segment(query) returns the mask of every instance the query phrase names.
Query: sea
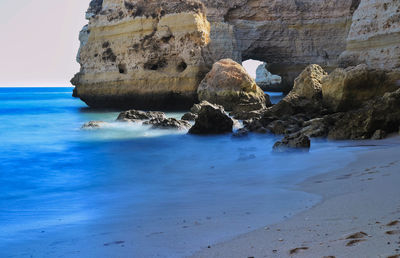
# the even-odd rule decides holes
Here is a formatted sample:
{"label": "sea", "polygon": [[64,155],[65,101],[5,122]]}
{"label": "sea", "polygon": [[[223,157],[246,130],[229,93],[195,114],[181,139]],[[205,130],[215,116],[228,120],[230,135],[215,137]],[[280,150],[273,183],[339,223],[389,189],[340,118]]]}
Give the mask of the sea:
{"label": "sea", "polygon": [[[0,257],[185,257],[208,246],[283,220],[312,207],[321,201],[321,197],[300,191],[297,185],[310,177],[346,166],[355,159],[350,148],[342,148],[343,143],[313,139],[310,152],[274,153],[271,146],[282,137],[270,135],[252,135],[242,138],[235,138],[230,135],[210,136],[194,136],[178,130],[155,130],[137,123],[116,122],[119,111],[91,110],[80,100],[72,97],[72,87],[48,88],[0,88]],[[83,124],[92,120],[109,122],[102,129],[82,129]],[[184,112],[166,113],[170,117],[180,118]],[[280,95],[273,95],[273,100],[278,102]]]}

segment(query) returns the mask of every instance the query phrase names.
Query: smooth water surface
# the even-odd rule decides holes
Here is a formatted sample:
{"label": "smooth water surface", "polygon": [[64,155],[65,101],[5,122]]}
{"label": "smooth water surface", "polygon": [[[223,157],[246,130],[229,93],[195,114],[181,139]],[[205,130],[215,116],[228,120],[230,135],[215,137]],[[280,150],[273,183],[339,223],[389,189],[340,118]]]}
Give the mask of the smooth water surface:
{"label": "smooth water surface", "polygon": [[[273,154],[271,150],[274,142],[280,138],[266,135],[252,135],[248,138],[236,139],[229,135],[200,137],[187,135],[186,132],[169,130],[152,130],[139,124],[114,122],[118,112],[102,112],[89,110],[81,100],[71,98],[72,88],[0,88],[0,257],[180,257],[188,255],[203,247],[281,220],[314,205],[321,197],[293,190],[296,184],[313,175],[345,165],[353,159],[349,150],[328,142],[314,142],[310,153]],[[105,128],[94,130],[82,130],[81,125],[92,120],[111,122]],[[182,114],[175,113],[168,116],[178,117]]]}

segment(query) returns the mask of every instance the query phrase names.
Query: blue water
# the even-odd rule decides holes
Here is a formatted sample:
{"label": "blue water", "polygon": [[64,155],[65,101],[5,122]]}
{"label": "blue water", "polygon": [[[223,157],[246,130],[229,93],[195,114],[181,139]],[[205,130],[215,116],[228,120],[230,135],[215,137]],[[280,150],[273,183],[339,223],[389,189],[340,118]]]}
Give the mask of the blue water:
{"label": "blue water", "polygon": [[[185,131],[153,130],[138,124],[116,123],[117,112],[94,111],[87,108],[84,103],[71,97],[72,88],[0,88],[0,257],[182,257],[210,244],[231,238],[235,236],[278,221],[310,207],[319,201],[320,197],[297,191],[294,186],[306,178],[349,163],[352,159],[349,148],[339,148],[337,144],[324,141],[314,141],[310,153],[272,154],[272,145],[278,138],[266,135],[255,135],[242,139],[234,139],[230,135],[201,137],[187,135]],[[92,120],[101,120],[111,123],[104,128],[97,130],[82,130],[81,125]],[[168,113],[172,117],[180,117],[180,113]]]}

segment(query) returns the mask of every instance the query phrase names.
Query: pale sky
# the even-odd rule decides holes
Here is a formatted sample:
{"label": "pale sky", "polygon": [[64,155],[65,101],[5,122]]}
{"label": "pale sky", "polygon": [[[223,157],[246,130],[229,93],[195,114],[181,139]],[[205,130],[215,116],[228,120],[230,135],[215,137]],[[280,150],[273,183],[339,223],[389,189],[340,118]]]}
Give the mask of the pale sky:
{"label": "pale sky", "polygon": [[[0,42],[1,55],[0,60],[0,87],[15,86],[71,86],[69,82],[75,73],[79,71],[79,65],[75,60],[79,45],[79,32],[86,23],[85,16],[90,0],[0,0],[0,31],[2,36]],[[246,62],[245,66],[253,77],[255,77],[255,70],[258,66],[258,62]]]}
{"label": "pale sky", "polygon": [[80,29],[86,24],[85,16],[85,12],[89,4],[90,0],[0,0],[0,30],[1,34],[0,47],[1,51],[0,62],[0,86],[68,86],[70,80],[75,73],[79,71],[79,66],[76,62],[75,59],[79,46],[78,38]]}

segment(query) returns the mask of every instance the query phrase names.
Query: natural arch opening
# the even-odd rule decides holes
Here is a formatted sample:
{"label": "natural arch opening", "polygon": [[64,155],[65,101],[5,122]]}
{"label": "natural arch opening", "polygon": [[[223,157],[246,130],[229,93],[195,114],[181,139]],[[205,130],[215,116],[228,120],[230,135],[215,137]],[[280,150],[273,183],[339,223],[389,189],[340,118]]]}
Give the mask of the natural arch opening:
{"label": "natural arch opening", "polygon": [[273,74],[267,70],[267,63],[257,60],[250,59],[245,61],[242,64],[243,66],[246,70],[255,80],[258,86],[264,90],[264,91],[277,92],[281,92],[283,91],[281,87],[282,80],[281,76]]}
{"label": "natural arch opening", "polygon": [[250,59],[242,63],[243,66],[253,79],[254,78],[258,86],[265,91],[270,95],[271,101],[274,104],[278,103],[282,98],[282,92],[284,91],[282,87],[282,80],[281,76],[273,74],[267,70],[267,63],[258,60]]}

